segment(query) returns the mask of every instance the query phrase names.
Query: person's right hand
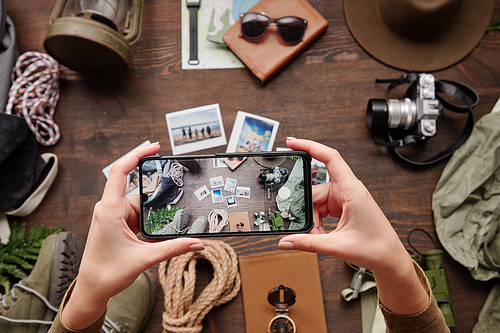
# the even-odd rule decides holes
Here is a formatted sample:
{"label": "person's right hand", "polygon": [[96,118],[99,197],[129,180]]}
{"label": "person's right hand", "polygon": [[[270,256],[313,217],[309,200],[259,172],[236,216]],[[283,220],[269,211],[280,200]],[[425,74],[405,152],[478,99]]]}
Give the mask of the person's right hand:
{"label": "person's right hand", "polygon": [[[287,236],[281,239],[279,245],[279,249],[295,249],[331,255],[347,260],[358,266],[374,269],[385,268],[392,261],[398,261],[402,253],[406,258],[407,254],[400,241],[398,236],[385,216],[364,185],[357,179],[349,167],[336,150],[311,141],[289,138],[286,143],[291,149],[306,151],[314,158],[326,165],[330,178],[330,182],[313,186],[314,228],[309,234],[296,234]],[[327,233],[323,227],[322,219],[331,216],[339,218],[337,228],[333,232]],[[390,258],[391,253],[394,258]]]}
{"label": "person's right hand", "polygon": [[[288,138],[287,143],[288,147],[295,150],[302,150],[307,152],[313,157],[326,165],[330,178],[330,182],[313,186],[313,211],[315,226],[309,234],[294,234],[283,237],[280,241],[278,247],[283,250],[299,250],[330,255],[346,260],[358,266],[372,269],[377,285],[381,302],[389,309],[401,314],[414,314],[424,309],[429,303],[429,296],[423,287],[416,273],[413,261],[404,247],[395,231],[373,198],[365,187],[355,176],[349,167],[336,150],[311,141]],[[322,219],[331,216],[339,218],[338,226],[334,231],[327,233],[323,227]]]}

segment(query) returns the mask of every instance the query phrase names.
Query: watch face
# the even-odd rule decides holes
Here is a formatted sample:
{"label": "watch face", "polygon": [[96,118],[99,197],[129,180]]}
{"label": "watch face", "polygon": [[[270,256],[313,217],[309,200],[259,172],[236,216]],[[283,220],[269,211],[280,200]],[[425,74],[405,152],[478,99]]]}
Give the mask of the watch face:
{"label": "watch face", "polygon": [[270,328],[269,332],[272,333],[296,333],[295,325],[294,323],[289,317],[285,316],[279,316],[274,318],[271,322],[269,326]]}

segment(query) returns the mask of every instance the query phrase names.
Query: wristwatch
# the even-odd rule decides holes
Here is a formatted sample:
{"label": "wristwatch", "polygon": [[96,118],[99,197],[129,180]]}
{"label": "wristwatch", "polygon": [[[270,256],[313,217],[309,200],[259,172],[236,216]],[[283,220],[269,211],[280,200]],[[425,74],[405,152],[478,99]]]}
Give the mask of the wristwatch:
{"label": "wristwatch", "polygon": [[297,333],[296,325],[292,319],[288,315],[288,307],[294,304],[296,300],[296,295],[294,291],[290,288],[281,285],[278,287],[276,287],[270,290],[268,294],[268,301],[271,305],[276,306],[276,315],[270,322],[268,328],[268,333]]}
{"label": "wristwatch", "polygon": [[190,14],[190,29],[189,27],[190,35],[190,56],[188,64],[195,65],[199,64],[198,55],[198,48],[197,17],[197,12],[200,5],[200,0],[187,0],[187,6],[189,10]]}

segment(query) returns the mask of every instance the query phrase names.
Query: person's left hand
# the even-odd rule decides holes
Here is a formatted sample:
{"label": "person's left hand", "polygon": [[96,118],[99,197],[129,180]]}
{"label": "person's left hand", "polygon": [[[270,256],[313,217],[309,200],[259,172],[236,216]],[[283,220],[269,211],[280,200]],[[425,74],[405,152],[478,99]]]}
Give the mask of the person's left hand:
{"label": "person's left hand", "polygon": [[100,311],[101,316],[109,299],[129,287],[141,273],[156,264],[189,251],[198,251],[204,248],[203,243],[198,239],[184,237],[160,242],[144,242],[138,239],[136,235],[139,231],[140,215],[139,196],[126,196],[127,175],[137,166],[140,159],[145,156],[157,154],[160,148],[159,144],[155,143],[145,147],[135,149],[113,165],[101,200],[95,206],[86,246],[81,262],[79,276],[69,302],[63,313],[63,322],[69,327],[75,329],[86,328],[85,324],[70,326],[72,313],[70,303],[77,305],[74,309],[84,306],[96,306],[94,317]]}

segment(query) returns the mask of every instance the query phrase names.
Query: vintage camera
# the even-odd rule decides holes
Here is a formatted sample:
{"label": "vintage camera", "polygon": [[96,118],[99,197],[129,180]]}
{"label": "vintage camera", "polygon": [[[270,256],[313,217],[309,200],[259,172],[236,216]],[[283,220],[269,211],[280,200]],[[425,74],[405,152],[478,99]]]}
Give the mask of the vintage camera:
{"label": "vintage camera", "polygon": [[283,179],[285,179],[288,174],[288,170],[284,168],[280,168],[276,166],[275,167],[271,167],[266,169],[262,169],[263,172],[259,174],[258,179],[259,183],[264,184],[272,185],[276,185],[281,183]]}
{"label": "vintage camera", "polygon": [[419,140],[423,140],[432,137],[436,134],[436,122],[442,111],[442,105],[436,97],[435,77],[431,74],[422,73],[418,75],[416,83],[416,95],[414,99],[409,97],[402,99],[370,99],[367,106],[367,110],[366,119],[368,128],[373,131],[386,131],[389,129],[398,129],[413,132],[413,135],[405,137],[405,144],[412,144]]}

